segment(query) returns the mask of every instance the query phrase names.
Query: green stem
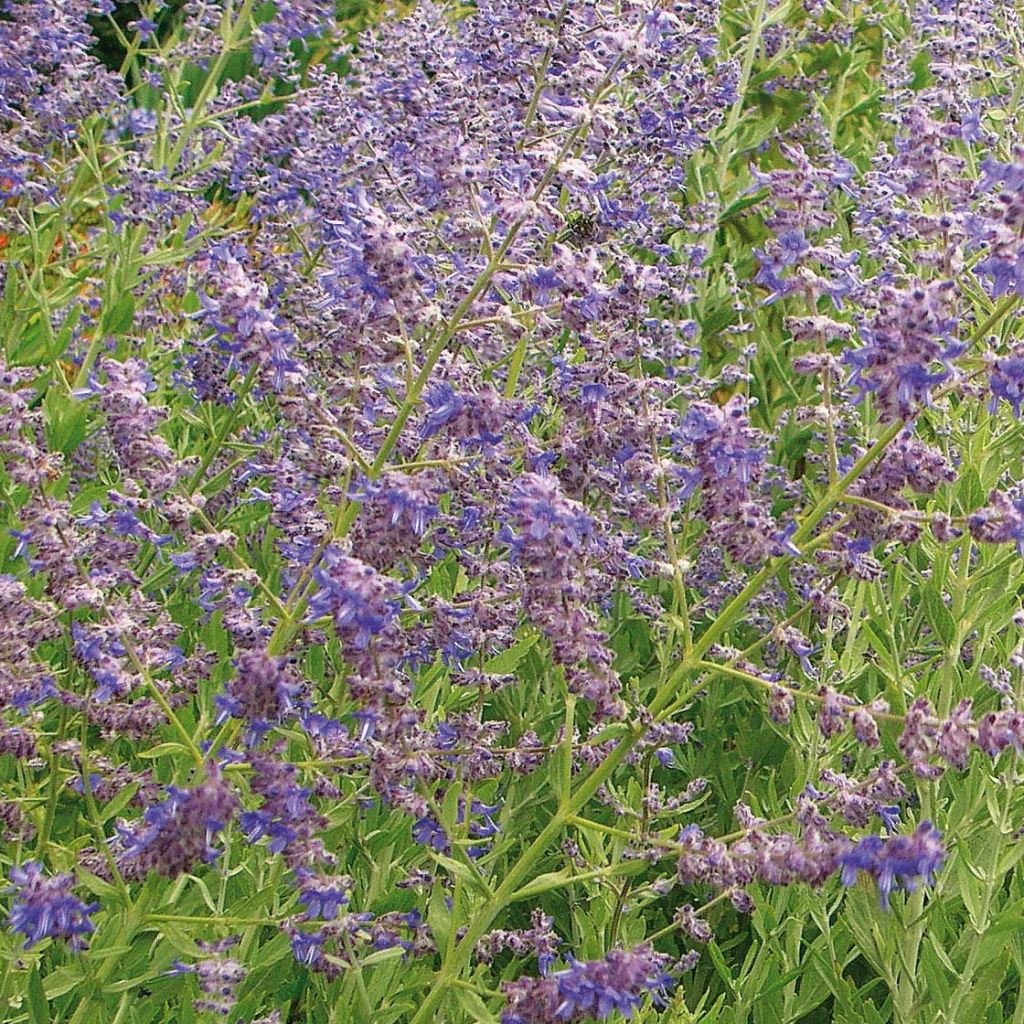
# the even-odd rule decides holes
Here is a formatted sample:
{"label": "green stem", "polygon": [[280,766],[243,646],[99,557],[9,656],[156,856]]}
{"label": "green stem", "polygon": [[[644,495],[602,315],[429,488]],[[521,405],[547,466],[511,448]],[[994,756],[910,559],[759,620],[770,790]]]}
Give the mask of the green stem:
{"label": "green stem", "polygon": [[618,765],[622,762],[646,730],[643,726],[633,725],[624,739],[580,786],[565,805],[560,807],[519,859],[510,867],[492,899],[478,912],[450,956],[445,959],[421,1005],[412,1019],[412,1024],[422,1024],[434,1018],[436,1008],[453,982],[462,972],[468,963],[473,950],[501,911],[516,898],[516,890],[529,874],[536,861],[543,855],[565,825],[586,803],[607,780]]}
{"label": "green stem", "polygon": [[252,12],[254,0],[243,0],[236,20],[228,36],[224,41],[224,46],[209,70],[200,89],[188,120],[179,130],[178,138],[167,159],[166,168],[167,172],[173,172],[182,156],[192,136],[198,128],[205,106],[217,88],[228,61],[241,44]]}
{"label": "green stem", "polygon": [[768,0],[758,0],[747,41],[740,75],[736,89],[736,98],[729,112],[723,132],[723,143],[716,165],[716,186],[721,196],[724,189],[724,177],[735,149],[734,139],[739,125],[754,64],[761,40]]}
{"label": "green stem", "polygon": [[976,990],[975,979],[982,953],[982,943],[989,925],[994,897],[1003,880],[1003,873],[998,868],[1005,849],[1006,838],[1012,831],[1011,811],[1015,790],[1014,780],[1016,773],[1017,760],[1015,756],[1006,770],[1003,799],[997,824],[998,836],[991,844],[989,860],[985,876],[978,921],[972,922],[975,932],[964,968],[959,977],[959,981],[951,996],[944,1017],[939,1018],[954,1024],[961,1019],[959,1010],[966,997]]}
{"label": "green stem", "polygon": [[[58,757],[53,753],[52,744],[48,753],[48,764],[50,772],[43,823],[38,832],[36,851],[39,858],[43,860],[49,842],[56,814],[56,809],[61,785],[58,769]],[[63,736],[65,732],[67,715],[66,708],[62,706],[56,736]]]}
{"label": "green stem", "polygon": [[209,446],[187,486],[185,493],[191,496],[198,488],[207,470],[217,456],[230,432],[235,428],[242,407],[255,382],[259,367],[258,363],[253,362],[243,382],[241,389]]}

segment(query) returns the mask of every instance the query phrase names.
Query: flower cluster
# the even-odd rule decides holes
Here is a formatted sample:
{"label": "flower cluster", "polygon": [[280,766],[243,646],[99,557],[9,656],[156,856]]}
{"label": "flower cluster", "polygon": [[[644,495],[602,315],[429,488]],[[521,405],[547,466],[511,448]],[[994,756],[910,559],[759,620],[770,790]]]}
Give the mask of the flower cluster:
{"label": "flower cluster", "polygon": [[884,838],[872,835],[861,840],[838,858],[841,869],[841,877],[844,884],[851,885],[856,881],[859,872],[863,871],[876,882],[882,907],[888,908],[889,897],[895,886],[912,893],[916,887],[918,878],[933,883],[935,874],[944,862],[946,855],[939,833],[930,822],[925,821],[909,836],[895,836]]}
{"label": "flower cluster", "polygon": [[629,1018],[640,1005],[645,994],[651,993],[657,1000],[674,982],[667,970],[668,958],[653,951],[649,946],[642,945],[629,950],[613,950],[600,960],[584,962],[572,961],[569,967],[537,979],[523,978],[504,985],[509,1004],[502,1016],[502,1024],[552,1024],[562,1021],[602,1020],[616,1011]]}
{"label": "flower cluster", "polygon": [[73,949],[82,949],[95,927],[89,916],[99,909],[100,904],[95,902],[86,904],[73,895],[75,880],[71,874],[57,874],[47,878],[39,862],[29,862],[11,869],[10,876],[15,894],[8,920],[10,928],[27,936],[24,945],[26,949],[47,938],[63,939]]}
{"label": "flower cluster", "polygon": [[218,857],[220,852],[212,843],[213,838],[227,826],[234,816],[238,805],[237,797],[217,766],[209,763],[204,781],[189,789],[170,787],[164,800],[146,809],[142,824],[121,828],[119,835],[118,867],[123,876],[143,880],[149,871],[171,878]]}
{"label": "flower cluster", "polygon": [[237,1002],[236,989],[246,977],[247,971],[236,959],[223,955],[237,942],[236,937],[213,943],[198,942],[199,948],[209,955],[191,965],[175,962],[171,974],[194,974],[202,995],[192,1004],[198,1013],[210,1013],[225,1017],[229,1016]]}

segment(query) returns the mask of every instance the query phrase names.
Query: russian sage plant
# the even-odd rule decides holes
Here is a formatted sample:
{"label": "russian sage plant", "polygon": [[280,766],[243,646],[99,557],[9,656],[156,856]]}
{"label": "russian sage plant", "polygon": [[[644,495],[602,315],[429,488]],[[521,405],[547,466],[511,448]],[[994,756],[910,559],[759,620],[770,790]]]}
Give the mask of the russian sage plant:
{"label": "russian sage plant", "polygon": [[1018,759],[1024,748],[1024,356],[1018,304],[1024,292],[1024,26],[1012,0],[560,0],[336,4],[333,0],[0,0],[0,824],[4,875],[0,1018],[13,1024],[160,1024],[224,1019],[247,1024],[550,1024],[611,1019],[722,1024],[993,1024],[1024,1021],[1024,901]]}

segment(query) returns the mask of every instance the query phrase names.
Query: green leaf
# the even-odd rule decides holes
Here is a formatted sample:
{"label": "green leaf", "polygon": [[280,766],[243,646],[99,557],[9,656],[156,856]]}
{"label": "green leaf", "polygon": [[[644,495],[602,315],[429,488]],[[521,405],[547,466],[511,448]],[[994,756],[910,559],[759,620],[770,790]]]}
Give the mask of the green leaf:
{"label": "green leaf", "polygon": [[993,1006],[999,1001],[1002,991],[1003,982],[1010,965],[1009,951],[1004,947],[1000,953],[984,970],[980,972],[960,1013],[960,1019],[964,1021],[982,1021],[989,1007]]}
{"label": "green leaf", "polygon": [[89,409],[88,405],[63,393],[55,387],[50,387],[44,396],[42,406],[46,425],[45,430],[46,438],[50,447],[65,454],[70,454],[85,439],[87,422]]}
{"label": "green leaf", "polygon": [[27,981],[25,995],[25,1005],[27,1009],[30,1024],[52,1024],[52,1019],[42,980],[38,968],[33,967]]}
{"label": "green leaf", "polygon": [[427,909],[427,923],[438,950],[446,950],[451,924],[451,915],[446,903],[447,892],[441,884],[435,884]]}
{"label": "green leaf", "polygon": [[436,862],[447,870],[453,877],[457,878],[473,890],[485,897],[491,897],[491,893],[467,865],[455,859],[442,854],[434,853],[433,857]]}
{"label": "green leaf", "polygon": [[957,498],[962,509],[967,512],[972,512],[981,506],[985,500],[985,493],[977,469],[971,465],[962,470],[957,489]]}
{"label": "green leaf", "polygon": [[406,956],[406,952],[401,946],[395,946],[375,951],[362,959],[361,964],[365,967],[387,962],[401,959]]}
{"label": "green leaf", "polygon": [[497,1024],[498,1019],[488,1008],[481,997],[473,990],[457,987],[452,990],[456,1000],[469,1015],[470,1019],[481,1024]]}
{"label": "green leaf", "polygon": [[102,808],[100,813],[101,819],[105,821],[120,814],[132,799],[138,789],[138,783],[131,783],[126,786],[107,804]]}
{"label": "green leaf", "polygon": [[173,742],[165,742],[149,748],[137,751],[137,756],[149,759],[156,759],[166,757],[172,754],[178,754],[188,756],[190,752],[182,744]]}
{"label": "green leaf", "polygon": [[79,869],[77,876],[82,885],[95,895],[104,900],[112,899],[120,901],[122,896],[117,887],[101,878],[83,869]]}
{"label": "green leaf", "polygon": [[80,967],[78,965],[59,968],[49,973],[43,982],[44,993],[47,999],[54,999],[72,990],[84,980],[84,975]]}
{"label": "green leaf", "polygon": [[105,318],[100,333],[115,335],[122,335],[129,331],[134,321],[136,308],[135,300],[130,291],[125,291],[114,304]]}
{"label": "green leaf", "polygon": [[446,793],[441,809],[441,823],[450,838],[457,833],[458,826],[457,817],[459,800],[462,793],[462,784],[457,781],[451,785]]}
{"label": "green leaf", "polygon": [[[732,202],[720,215],[718,223],[723,224],[734,218],[743,211],[756,204],[764,200],[768,195],[768,191],[762,189],[752,194],[746,195]],[[680,232],[681,237],[685,237],[685,233]]]}
{"label": "green leaf", "polygon": [[730,992],[734,995],[736,994],[735,982],[731,971],[719,945],[713,940],[707,944],[707,952],[715,969],[719,976]]}
{"label": "green leaf", "polygon": [[483,669],[486,673],[500,675],[508,674],[513,672],[528,652],[534,647],[538,640],[538,635],[533,635],[517,642],[505,651],[498,654],[484,662]]}
{"label": "green leaf", "polygon": [[956,625],[951,614],[934,588],[929,586],[924,588],[922,592],[922,598],[925,608],[926,615],[930,624],[946,646],[949,647],[954,644],[957,633]]}

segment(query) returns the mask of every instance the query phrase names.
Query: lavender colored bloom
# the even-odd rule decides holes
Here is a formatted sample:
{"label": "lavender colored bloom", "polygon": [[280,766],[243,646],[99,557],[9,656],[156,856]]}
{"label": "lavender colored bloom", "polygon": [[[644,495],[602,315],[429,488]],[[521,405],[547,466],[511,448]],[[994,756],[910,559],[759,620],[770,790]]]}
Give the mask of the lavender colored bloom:
{"label": "lavender colored bloom", "polygon": [[383,631],[396,615],[396,588],[392,582],[361,561],[329,549],[313,575],[319,587],[310,602],[310,612],[312,619],[329,615],[333,616],[337,629],[358,649],[366,648],[373,636]]}
{"label": "lavender colored bloom", "polygon": [[450,850],[448,839],[443,827],[431,816],[424,816],[415,822],[412,829],[412,836],[415,841],[428,846],[437,852],[442,853]]}
{"label": "lavender colored bloom", "polygon": [[340,908],[349,902],[349,892],[352,887],[352,879],[344,876],[334,877],[319,875],[305,868],[298,868],[295,873],[299,891],[299,901],[305,908],[304,916],[308,920],[318,920],[331,921],[335,919]]}
{"label": "lavender colored bloom", "polygon": [[818,691],[821,698],[817,719],[819,729],[824,737],[828,738],[837,735],[845,730],[853,703],[852,699],[839,694],[831,687],[823,687]]}
{"label": "lavender colored bloom", "polygon": [[686,497],[699,486],[701,491],[701,511],[710,524],[709,536],[740,563],[762,562],[781,549],[791,554],[787,531],[780,531],[760,492],[766,467],[766,453],[763,438],[750,424],[746,397],[735,394],[722,408],[708,402],[693,403],[688,409],[678,430],[679,440],[692,447],[695,471],[683,475],[682,497]]}
{"label": "lavender colored bloom", "polygon": [[611,666],[613,658],[603,633],[596,627],[596,616],[583,600],[586,592],[581,583],[587,578],[588,557],[598,549],[594,520],[581,503],[566,496],[557,476],[526,472],[515,480],[506,506],[511,525],[504,528],[498,537],[511,543],[512,554],[524,574],[523,602],[529,616],[551,641],[554,661],[563,667],[571,690],[593,701],[600,718],[618,715],[622,709],[617,698],[620,683]]}
{"label": "lavender colored bloom", "polygon": [[129,23],[128,28],[138,34],[141,40],[146,41],[156,32],[157,26],[156,22],[149,18],[144,17]]}
{"label": "lavender colored bloom", "polygon": [[869,836],[861,840],[849,850],[839,856],[842,882],[852,886],[861,870],[875,879],[882,907],[888,909],[891,892],[897,887],[911,893],[917,888],[918,880],[924,880],[925,884],[934,884],[935,874],[945,861],[946,853],[940,834],[929,821],[923,821],[910,836],[891,836],[887,838]]}
{"label": "lavender colored bloom", "polygon": [[214,836],[225,828],[234,816],[238,806],[238,799],[216,765],[211,763],[207,765],[205,780],[189,790],[169,786],[166,798],[160,803],[147,809],[142,823],[122,832],[123,851],[119,855],[119,867],[126,878],[143,879],[150,870],[171,879],[219,856],[220,851],[211,844]]}
{"label": "lavender colored bloom", "polygon": [[993,395],[990,405],[990,410],[995,412],[1001,399],[1007,402],[1012,406],[1014,416],[1019,419],[1024,398],[1024,355],[1013,355],[994,359],[989,366],[989,385]]}
{"label": "lavender colored bloom", "polygon": [[314,967],[321,959],[323,955],[323,947],[326,937],[323,931],[309,932],[295,931],[291,937],[291,944],[294,957],[299,963],[309,967]]}
{"label": "lavender colored bloom", "polygon": [[909,418],[921,404],[929,405],[932,389],[950,377],[952,359],[962,351],[962,346],[953,339],[956,321],[949,315],[953,286],[945,281],[928,285],[918,284],[906,290],[886,288],[880,293],[878,314],[860,330],[865,346],[845,353],[847,361],[853,369],[851,383],[861,389],[861,394],[872,393],[880,411],[887,421]]}
{"label": "lavender colored bloom", "polygon": [[237,1000],[236,990],[248,973],[245,967],[235,959],[223,954],[237,942],[237,938],[230,938],[214,943],[198,943],[199,948],[210,955],[191,965],[175,961],[170,974],[195,974],[202,996],[192,1004],[198,1013],[212,1013],[226,1018],[234,1008]]}
{"label": "lavender colored bloom", "polygon": [[536,908],[531,915],[531,928],[521,930],[506,930],[500,929],[490,932],[481,939],[475,950],[476,958],[489,964],[500,950],[506,949],[516,956],[525,956],[531,954],[536,956],[539,970],[542,976],[546,976],[555,961],[560,942],[557,935],[553,930],[554,919]]}
{"label": "lavender colored bloom", "polygon": [[225,686],[225,692],[214,699],[220,712],[218,723],[229,717],[239,718],[253,725],[265,725],[276,724],[295,710],[295,700],[303,690],[303,685],[290,670],[285,660],[272,657],[263,652],[245,652],[236,659],[235,673]]}
{"label": "lavender colored bloom", "polygon": [[674,918],[675,922],[688,937],[698,942],[706,943],[714,939],[714,933],[707,921],[699,917],[691,904],[685,904],[677,910]]}
{"label": "lavender colored bloom", "polygon": [[1003,543],[1014,542],[1019,554],[1024,555],[1024,496],[1014,496],[994,490],[989,494],[989,506],[971,514],[968,518],[967,524],[972,536],[981,541],[992,543]]}
{"label": "lavender colored bloom", "polygon": [[8,919],[9,928],[25,935],[24,949],[28,949],[45,938],[64,939],[72,949],[85,948],[87,936],[95,929],[89,916],[99,909],[100,903],[83,903],[72,894],[75,878],[69,874],[59,874],[46,878],[41,863],[33,861],[11,868],[10,877],[15,886],[8,890],[16,893]]}
{"label": "lavender colored bloom", "polygon": [[658,762],[664,767],[670,768],[675,766],[675,761],[674,754],[671,748],[665,747],[660,747],[655,750],[655,756]]}
{"label": "lavender colored bloom", "polygon": [[964,770],[967,766],[971,747],[977,740],[977,730],[971,714],[972,710],[972,700],[964,699],[957,704],[950,716],[941,723],[936,743],[936,749],[939,756],[957,770]]}
{"label": "lavender colored bloom", "polygon": [[657,1001],[674,982],[666,970],[670,958],[652,950],[650,946],[642,945],[629,950],[613,950],[600,960],[585,962],[572,961],[567,969],[539,978],[520,978],[503,986],[509,1005],[502,1015],[502,1024],[552,1024],[604,1019],[616,1010],[628,1018],[641,1004],[644,994],[650,993]]}
{"label": "lavender colored bloom", "polygon": [[593,524],[591,518],[578,503],[562,496],[557,479],[534,474],[525,474],[516,481],[515,491],[509,505],[510,512],[518,519],[519,534],[512,547],[522,556],[528,551],[536,556],[544,546],[550,545],[554,550],[579,550],[591,535]]}
{"label": "lavender colored bloom", "polygon": [[768,703],[769,716],[775,721],[782,724],[789,722],[795,705],[795,699],[789,689],[776,685],[770,691]]}
{"label": "lavender colored bloom", "polygon": [[976,272],[991,279],[991,294],[996,297],[1011,293],[1021,294],[1024,290],[1024,246],[1021,241],[1021,230],[1024,225],[1024,187],[1021,182],[1024,165],[1024,151],[1018,146],[1014,151],[1014,161],[1004,163],[990,156],[981,162],[983,177],[978,190],[987,190],[998,184],[1003,185],[980,216],[971,222],[972,233],[986,251],[986,256],[975,267]]}
{"label": "lavender colored bloom", "polygon": [[254,773],[250,784],[253,792],[261,801],[258,809],[239,813],[239,825],[248,842],[256,842],[265,837],[269,839],[268,848],[271,853],[283,855],[286,864],[293,867],[305,866],[314,861],[331,861],[320,840],[314,837],[327,823],[327,819],[315,809],[311,801],[312,789],[299,784],[297,767],[280,758],[280,746],[270,751],[248,750],[247,759]]}

